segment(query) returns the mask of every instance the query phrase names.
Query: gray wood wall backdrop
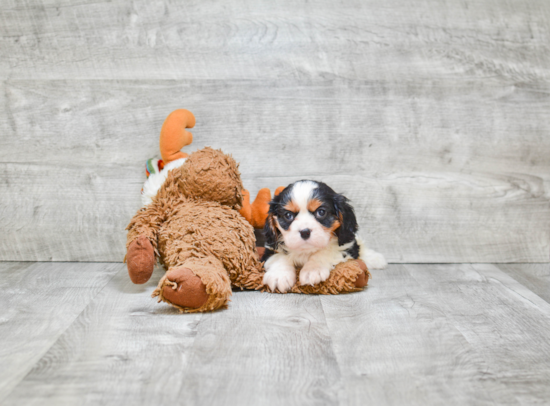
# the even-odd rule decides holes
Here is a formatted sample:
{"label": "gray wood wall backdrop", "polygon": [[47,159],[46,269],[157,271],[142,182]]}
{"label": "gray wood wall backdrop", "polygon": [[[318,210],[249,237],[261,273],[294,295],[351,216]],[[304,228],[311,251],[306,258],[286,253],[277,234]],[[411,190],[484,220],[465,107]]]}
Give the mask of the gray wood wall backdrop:
{"label": "gray wood wall backdrop", "polygon": [[124,254],[125,226],[139,207],[145,160],[158,154],[158,133],[165,116],[175,108],[189,108],[197,117],[192,151],[207,145],[224,149],[240,161],[245,186],[254,194],[260,187],[274,188],[304,177],[323,180],[352,199],[358,214],[364,239],[394,262],[548,262],[550,249],[550,2],[546,0],[406,1],[273,1],[269,0],[209,1],[135,1],[3,0],[0,10],[0,260],[121,261]]}

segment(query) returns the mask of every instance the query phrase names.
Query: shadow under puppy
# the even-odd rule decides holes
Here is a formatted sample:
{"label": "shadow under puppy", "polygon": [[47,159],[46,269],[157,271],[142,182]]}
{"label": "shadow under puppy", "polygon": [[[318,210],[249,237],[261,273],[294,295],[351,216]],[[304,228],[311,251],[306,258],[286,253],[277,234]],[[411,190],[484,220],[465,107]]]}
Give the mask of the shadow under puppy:
{"label": "shadow under puppy", "polygon": [[362,259],[369,269],[383,269],[387,264],[382,254],[366,249],[361,239],[357,234],[358,226],[354,210],[345,196],[338,194],[325,183],[303,179],[288,186],[270,202],[270,207],[264,230],[266,242],[263,257],[266,272],[263,279],[263,284],[269,286],[273,292],[276,288],[281,292],[288,292],[296,284],[296,268],[301,268],[299,275],[300,285],[315,285],[326,281],[335,266],[350,259]]}

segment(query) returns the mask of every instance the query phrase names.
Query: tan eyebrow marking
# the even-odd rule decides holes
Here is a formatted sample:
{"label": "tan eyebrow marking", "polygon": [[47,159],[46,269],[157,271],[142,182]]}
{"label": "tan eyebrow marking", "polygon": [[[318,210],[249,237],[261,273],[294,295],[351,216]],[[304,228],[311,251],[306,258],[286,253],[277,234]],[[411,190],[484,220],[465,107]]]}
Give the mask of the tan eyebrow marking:
{"label": "tan eyebrow marking", "polygon": [[291,200],[283,207],[287,210],[296,213],[300,211],[300,210],[298,206],[295,202]]}
{"label": "tan eyebrow marking", "polygon": [[315,198],[309,201],[307,207],[308,211],[313,212],[317,210],[322,204],[323,203],[319,200]]}

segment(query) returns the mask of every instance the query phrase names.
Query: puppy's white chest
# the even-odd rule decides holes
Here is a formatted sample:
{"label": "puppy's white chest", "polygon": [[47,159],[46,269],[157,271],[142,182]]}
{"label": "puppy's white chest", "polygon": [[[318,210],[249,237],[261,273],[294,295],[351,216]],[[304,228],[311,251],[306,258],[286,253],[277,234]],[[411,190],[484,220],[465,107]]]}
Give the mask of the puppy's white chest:
{"label": "puppy's white chest", "polygon": [[304,266],[309,260],[311,257],[313,253],[305,253],[301,252],[303,253],[294,253],[290,254],[291,258],[291,260],[295,266],[295,267],[300,268]]}

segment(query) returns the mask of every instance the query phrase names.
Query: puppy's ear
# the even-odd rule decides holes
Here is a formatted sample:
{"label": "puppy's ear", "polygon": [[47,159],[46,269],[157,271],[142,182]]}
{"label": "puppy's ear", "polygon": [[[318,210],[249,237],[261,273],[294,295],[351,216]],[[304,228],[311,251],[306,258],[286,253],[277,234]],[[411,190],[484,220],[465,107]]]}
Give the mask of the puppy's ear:
{"label": "puppy's ear", "polygon": [[278,247],[280,233],[276,226],[276,220],[270,211],[266,220],[263,233],[265,237],[265,245],[266,249],[276,250]]}
{"label": "puppy's ear", "polygon": [[277,193],[271,201],[270,200],[268,214],[266,219],[263,232],[265,237],[265,245],[266,249],[264,257],[271,256],[278,247],[280,236],[280,232],[276,225],[276,221],[275,215],[277,207],[280,203],[281,199],[281,195]]}
{"label": "puppy's ear", "polygon": [[358,230],[358,226],[355,214],[352,206],[348,203],[348,199],[344,195],[337,194],[334,199],[334,205],[336,212],[336,214],[340,222],[340,227],[335,232],[338,238],[338,242],[340,246],[351,242],[355,239],[355,234]]}

